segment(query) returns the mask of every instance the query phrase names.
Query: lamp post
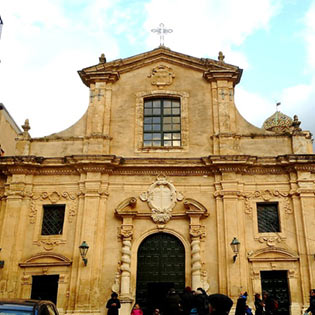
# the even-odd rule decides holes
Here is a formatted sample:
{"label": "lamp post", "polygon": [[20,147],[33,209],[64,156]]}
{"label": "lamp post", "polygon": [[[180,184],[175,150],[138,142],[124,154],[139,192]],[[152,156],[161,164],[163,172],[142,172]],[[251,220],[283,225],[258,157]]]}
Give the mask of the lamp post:
{"label": "lamp post", "polygon": [[233,258],[233,262],[234,264],[239,253],[239,251],[240,243],[236,237],[234,237],[231,243],[230,244],[230,245],[232,249],[234,254]]}
{"label": "lamp post", "polygon": [[87,243],[85,242],[87,241],[83,241],[81,245],[79,246],[80,254],[84,263],[85,267],[87,265],[88,259],[86,257],[89,247]]}

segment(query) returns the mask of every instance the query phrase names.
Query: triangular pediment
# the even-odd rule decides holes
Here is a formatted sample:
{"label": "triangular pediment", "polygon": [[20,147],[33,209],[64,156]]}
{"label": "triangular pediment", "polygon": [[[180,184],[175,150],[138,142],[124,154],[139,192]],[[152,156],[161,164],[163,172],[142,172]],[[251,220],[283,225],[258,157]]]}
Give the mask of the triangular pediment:
{"label": "triangular pediment", "polygon": [[253,262],[256,261],[256,262],[261,261],[295,261],[299,259],[298,255],[295,253],[286,249],[277,247],[271,247],[269,248],[263,248],[249,254],[248,255],[248,260]]}
{"label": "triangular pediment", "polygon": [[22,263],[19,264],[20,267],[32,267],[63,266],[68,266],[72,264],[72,262],[66,257],[62,255],[55,253],[49,253],[43,252],[45,253],[39,253],[30,257]]}
{"label": "triangular pediment", "polygon": [[161,46],[159,48],[127,58],[114,60],[109,62],[101,62],[93,66],[85,68],[78,72],[84,84],[89,85],[97,81],[107,80],[113,82],[117,81],[120,75],[151,64],[162,62],[192,69],[204,73],[216,72],[224,74],[229,73],[228,77],[230,77],[232,73],[235,78],[235,85],[239,82],[242,72],[242,70],[236,66],[228,64],[223,61],[206,58],[198,58],[173,51],[165,47]]}

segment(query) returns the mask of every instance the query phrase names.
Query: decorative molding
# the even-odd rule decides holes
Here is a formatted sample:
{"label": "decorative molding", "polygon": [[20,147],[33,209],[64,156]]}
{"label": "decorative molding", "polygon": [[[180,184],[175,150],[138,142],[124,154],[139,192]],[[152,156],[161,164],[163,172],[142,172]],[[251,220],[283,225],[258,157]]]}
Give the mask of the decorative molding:
{"label": "decorative molding", "polygon": [[284,238],[277,234],[278,235],[266,236],[260,236],[257,238],[260,243],[264,243],[265,242],[267,246],[272,247],[276,246],[276,243],[280,243]]}
{"label": "decorative molding", "polygon": [[122,224],[120,230],[119,236],[123,239],[126,239],[131,240],[133,235],[133,225],[131,224]]}
{"label": "decorative molding", "polygon": [[61,244],[65,244],[66,242],[65,240],[59,239],[41,239],[37,241],[32,242],[35,244],[39,246],[43,246],[44,249],[48,251],[50,251],[54,249],[57,246]]}
{"label": "decorative molding", "polygon": [[187,215],[192,215],[197,214],[205,216],[208,216],[209,214],[207,210],[202,204],[195,200],[190,198],[185,198],[183,202],[184,204],[185,209],[187,209],[186,212]]}
{"label": "decorative molding", "polygon": [[189,233],[192,239],[195,238],[197,238],[204,239],[206,235],[206,231],[205,226],[199,225],[190,225],[190,228]]}
{"label": "decorative molding", "polygon": [[32,224],[35,223],[37,215],[38,210],[37,212],[38,203],[43,204],[43,202],[48,201],[53,204],[56,204],[61,201],[63,202],[67,202],[66,206],[70,207],[69,208],[68,215],[68,223],[72,223],[74,215],[75,217],[77,213],[77,202],[76,204],[77,195],[74,193],[64,192],[60,193],[56,191],[54,191],[49,193],[47,192],[43,192],[39,195],[33,194],[31,197],[31,202],[29,214],[30,223]]}
{"label": "decorative molding", "polygon": [[70,266],[72,263],[72,261],[66,257],[62,255],[55,253],[48,253],[44,252],[46,253],[39,253],[29,258],[23,262],[18,264],[20,265],[19,266],[24,268],[29,267],[47,267],[45,268],[52,266]]}
{"label": "decorative molding", "polygon": [[253,211],[253,206],[251,200],[255,199],[256,200],[262,200],[267,202],[276,199],[274,198],[279,198],[283,203],[283,208],[286,214],[292,214],[293,212],[290,202],[289,198],[291,194],[286,192],[282,192],[278,190],[262,190],[260,191],[240,193],[240,196],[244,198],[245,208],[245,213],[251,215]]}
{"label": "decorative molding", "polygon": [[116,208],[115,211],[116,214],[121,216],[124,215],[134,215],[138,212],[132,209],[134,209],[135,208],[137,201],[136,197],[131,197],[127,198],[121,202],[119,204]]}
{"label": "decorative molding", "polygon": [[276,247],[267,247],[254,251],[250,251],[247,256],[248,260],[252,262],[268,262],[287,261],[295,261],[299,260],[299,256],[295,253],[284,248]]}
{"label": "decorative molding", "polygon": [[152,212],[151,216],[154,222],[158,224],[163,224],[167,223],[170,219],[172,215],[172,211],[177,201],[183,200],[183,195],[179,192],[177,192],[173,184],[168,181],[165,176],[158,176],[155,182],[149,187],[147,191],[140,194],[140,199],[147,202]]}
{"label": "decorative molding", "polygon": [[160,64],[152,69],[151,73],[148,76],[148,78],[151,78],[151,83],[152,85],[156,85],[159,88],[170,85],[173,83],[173,79],[175,78],[175,75],[172,69],[172,68],[169,67],[165,65]]}

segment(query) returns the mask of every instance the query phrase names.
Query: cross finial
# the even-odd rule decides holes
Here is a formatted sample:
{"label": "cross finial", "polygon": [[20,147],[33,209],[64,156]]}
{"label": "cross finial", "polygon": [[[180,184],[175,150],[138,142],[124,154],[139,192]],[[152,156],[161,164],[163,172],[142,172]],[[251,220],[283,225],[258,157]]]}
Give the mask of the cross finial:
{"label": "cross finial", "polygon": [[159,26],[159,28],[153,29],[152,28],[151,32],[159,34],[160,38],[160,47],[163,46],[164,46],[164,34],[171,33],[174,31],[171,29],[167,29],[165,28],[163,23],[160,23]]}
{"label": "cross finial", "polygon": [[276,105],[276,111],[278,111],[278,106],[282,105],[281,104],[281,102],[277,102]]}
{"label": "cross finial", "polygon": [[222,62],[223,62],[225,57],[222,52],[223,51],[219,51],[218,60]]}

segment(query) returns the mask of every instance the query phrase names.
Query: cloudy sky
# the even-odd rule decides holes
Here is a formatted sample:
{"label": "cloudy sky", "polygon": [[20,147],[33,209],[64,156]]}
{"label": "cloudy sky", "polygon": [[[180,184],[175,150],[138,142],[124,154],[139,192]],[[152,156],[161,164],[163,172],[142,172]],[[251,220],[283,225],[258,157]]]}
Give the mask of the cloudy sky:
{"label": "cloudy sky", "polygon": [[0,14],[4,24],[0,41],[0,100],[20,127],[28,117],[31,125],[30,133],[34,137],[45,136],[65,129],[76,122],[84,113],[88,107],[89,93],[88,88],[82,83],[77,73],[80,69],[96,64],[101,53],[105,53],[107,60],[129,57],[159,47],[159,37],[150,31],[162,22],[174,31],[165,38],[165,45],[173,50],[197,57],[217,59],[219,50],[224,52],[226,62],[244,69],[242,80],[236,87],[236,105],[243,116],[254,125],[261,127],[265,119],[273,114],[276,109],[275,103],[281,101],[280,111],[292,117],[296,113],[302,122],[301,128],[315,133],[315,0],[127,0],[0,0]]}

